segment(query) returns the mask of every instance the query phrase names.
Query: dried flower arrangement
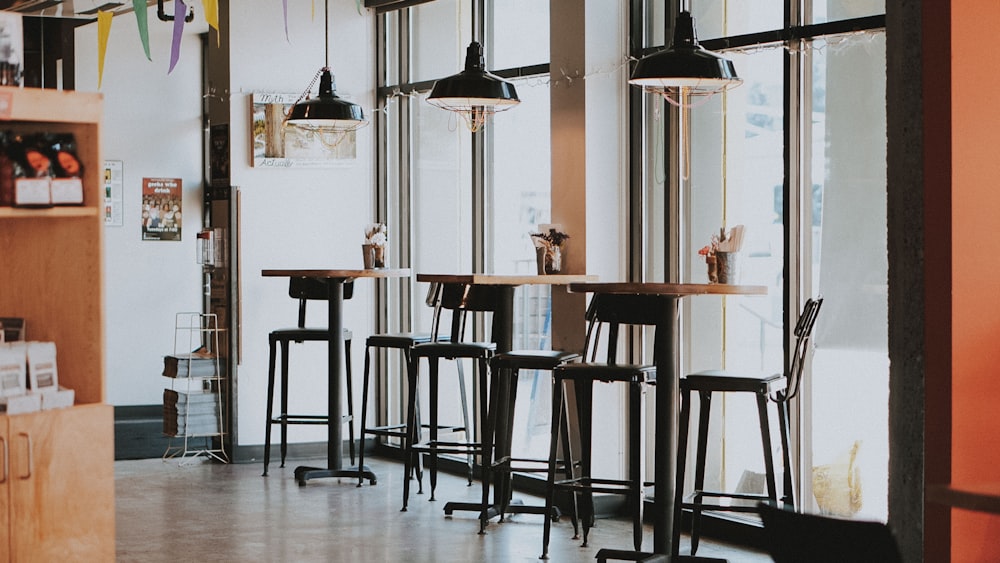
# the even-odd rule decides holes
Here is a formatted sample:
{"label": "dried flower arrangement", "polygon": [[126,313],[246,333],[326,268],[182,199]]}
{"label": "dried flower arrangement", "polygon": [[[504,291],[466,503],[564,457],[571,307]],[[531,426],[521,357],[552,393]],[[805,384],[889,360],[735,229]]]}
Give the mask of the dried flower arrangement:
{"label": "dried flower arrangement", "polygon": [[556,228],[550,227],[547,232],[529,233],[536,249],[538,268],[538,274],[556,274],[561,272],[561,262],[562,246],[565,241],[570,238],[568,234],[560,231]]}

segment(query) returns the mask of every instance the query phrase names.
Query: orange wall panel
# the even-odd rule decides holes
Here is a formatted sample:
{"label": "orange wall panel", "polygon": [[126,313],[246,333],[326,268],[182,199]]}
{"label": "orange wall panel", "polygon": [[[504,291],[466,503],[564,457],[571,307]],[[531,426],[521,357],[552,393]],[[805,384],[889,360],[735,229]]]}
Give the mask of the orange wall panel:
{"label": "orange wall panel", "polygon": [[[1000,90],[1000,57],[991,56],[985,44],[1000,25],[1000,3],[990,0],[977,0],[969,2],[951,2],[952,102],[952,482],[958,484],[1000,480],[1000,376],[1000,258],[993,257],[995,240],[1000,248],[1000,154],[997,133],[1000,129],[1000,108],[995,93]],[[952,515],[952,562],[1000,561],[1000,517],[956,509]]]}

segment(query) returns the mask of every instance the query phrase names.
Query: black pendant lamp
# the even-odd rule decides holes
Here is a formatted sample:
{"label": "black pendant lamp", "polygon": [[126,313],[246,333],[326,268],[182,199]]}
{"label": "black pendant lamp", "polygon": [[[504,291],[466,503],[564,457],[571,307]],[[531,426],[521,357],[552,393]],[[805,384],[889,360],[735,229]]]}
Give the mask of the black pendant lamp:
{"label": "black pendant lamp", "polygon": [[[342,139],[345,133],[359,129],[367,124],[360,106],[336,96],[334,80],[329,65],[329,39],[328,0],[326,0],[324,5],[326,52],[326,65],[318,71],[300,98],[290,109],[285,122],[286,126],[300,129],[307,132],[320,135],[320,139],[329,145]],[[309,94],[318,77],[320,82],[318,96],[309,98]]]}
{"label": "black pendant lamp", "polygon": [[[514,85],[486,71],[482,44],[474,40],[468,45],[464,70],[458,74],[436,81],[427,100],[430,104],[461,114],[471,132],[475,132],[480,130],[490,115],[509,109],[520,103]],[[473,32],[476,26],[475,9],[476,0],[472,0],[473,10],[472,14]]]}
{"label": "black pendant lamp", "polygon": [[691,96],[712,96],[742,83],[731,61],[701,47],[696,37],[694,20],[688,10],[681,10],[675,22],[673,43],[668,48],[644,57],[638,61],[629,81],[649,92],[661,94],[671,103],[678,106],[689,107],[687,100]]}

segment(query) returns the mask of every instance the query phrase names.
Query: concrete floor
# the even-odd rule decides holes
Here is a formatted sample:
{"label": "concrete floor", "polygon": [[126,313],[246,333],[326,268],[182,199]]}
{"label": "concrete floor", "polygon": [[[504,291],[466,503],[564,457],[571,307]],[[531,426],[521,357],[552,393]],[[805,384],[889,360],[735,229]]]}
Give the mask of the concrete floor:
{"label": "concrete floor", "polygon": [[[494,518],[484,535],[479,535],[476,514],[458,511],[450,519],[442,514],[445,501],[476,501],[480,490],[477,482],[470,488],[462,478],[441,474],[436,502],[428,502],[429,495],[411,496],[409,511],[401,514],[401,464],[379,458],[365,460],[379,477],[378,485],[355,488],[355,482],[326,479],[311,481],[299,488],[293,477],[293,468],[303,462],[291,462],[283,469],[272,463],[268,478],[261,477],[261,463],[223,465],[194,459],[181,466],[177,460],[154,459],[116,462],[117,561],[122,562],[175,562],[179,560],[207,560],[225,562],[385,562],[445,563],[456,562],[539,562],[543,524],[540,515],[516,515],[499,525]],[[568,517],[554,523],[550,552],[552,563],[595,561],[595,553],[603,547],[629,549],[632,529],[624,519],[601,519],[591,533],[590,547],[583,548],[573,537]],[[698,555],[727,558],[734,562],[766,562],[772,560],[763,554],[702,539]],[[644,549],[652,548],[651,527],[647,525]],[[681,545],[682,554],[689,550],[686,536]]]}

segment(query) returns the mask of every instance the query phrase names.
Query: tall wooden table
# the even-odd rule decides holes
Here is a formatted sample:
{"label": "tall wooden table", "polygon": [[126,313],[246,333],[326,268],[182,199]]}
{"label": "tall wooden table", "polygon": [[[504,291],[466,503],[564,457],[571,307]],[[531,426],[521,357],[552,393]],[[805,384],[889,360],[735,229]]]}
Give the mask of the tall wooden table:
{"label": "tall wooden table", "polygon": [[[677,475],[675,463],[678,440],[677,429],[679,418],[679,381],[677,349],[675,345],[677,332],[677,303],[681,298],[697,295],[766,295],[766,286],[690,283],[663,283],[637,282],[633,283],[570,283],[569,292],[661,295],[669,298],[667,316],[655,328],[655,347],[658,352],[655,417],[654,458],[654,553],[649,555],[670,556],[670,561],[693,561],[710,559],[678,556],[680,527],[675,525],[680,519],[680,503],[674,504],[675,495],[682,492],[682,483],[676,483]],[[609,550],[612,559],[628,553]]]}
{"label": "tall wooden table", "polygon": [[342,423],[340,386],[344,377],[342,367],[344,359],[343,340],[341,336],[343,329],[342,309],[343,305],[343,284],[359,278],[386,278],[409,277],[412,272],[408,269],[266,269],[261,272],[263,277],[305,277],[324,281],[328,287],[328,303],[329,311],[328,328],[331,335],[328,342],[328,451],[326,468],[303,466],[295,467],[294,474],[297,482],[301,487],[309,479],[332,477],[366,478],[374,482],[377,476],[367,467],[356,467],[344,468],[342,462]]}
{"label": "tall wooden table", "polygon": [[[492,318],[492,337],[498,353],[511,351],[513,345],[514,307],[515,287],[525,285],[555,285],[564,286],[579,282],[596,281],[598,276],[581,274],[526,275],[516,274],[417,274],[417,282],[491,286],[497,287],[500,294],[500,302]],[[481,512],[483,505],[476,503],[447,502],[444,508],[445,513],[450,515],[456,510]],[[499,499],[509,494],[504,485],[497,483],[494,489],[494,503],[489,509],[489,518],[499,515]],[[513,502],[509,508],[508,512],[543,513],[545,507],[532,507]],[[493,447],[498,456],[509,455],[511,444],[504,438],[497,440]],[[513,407],[511,403],[509,412],[498,420],[513,421]],[[507,435],[506,429],[498,429],[495,435],[503,437]]]}

